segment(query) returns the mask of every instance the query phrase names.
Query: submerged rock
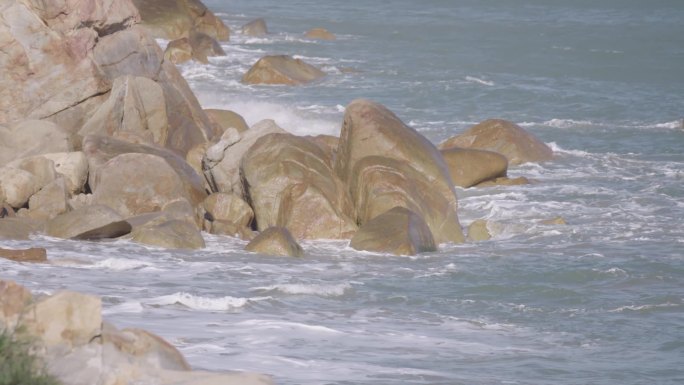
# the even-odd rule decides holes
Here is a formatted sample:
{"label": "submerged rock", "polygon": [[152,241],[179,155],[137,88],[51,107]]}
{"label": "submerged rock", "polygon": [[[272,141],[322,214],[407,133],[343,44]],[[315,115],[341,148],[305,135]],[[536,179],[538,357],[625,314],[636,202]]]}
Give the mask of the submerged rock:
{"label": "submerged rock", "polygon": [[468,230],[468,240],[472,242],[476,242],[483,241],[491,239],[492,236],[487,226],[488,222],[483,219],[479,219],[474,221],[469,225]]}
{"label": "submerged rock", "polygon": [[249,129],[249,127],[242,116],[235,112],[234,111],[218,109],[206,109],[204,110],[211,119],[220,126],[223,131],[229,128],[235,128],[238,132],[242,133]]}
{"label": "submerged rock", "polygon": [[303,250],[291,234],[286,228],[278,227],[269,227],[256,236],[246,247],[246,250],[262,254],[276,256],[283,256],[302,257],[304,254]]}
{"label": "submerged rock", "polygon": [[45,248],[14,249],[8,249],[0,248],[0,258],[3,258],[18,262],[33,262],[31,263],[47,262],[47,252]]}
{"label": "submerged rock", "polygon": [[248,84],[270,84],[299,85],[311,82],[322,78],[326,76],[324,72],[317,68],[301,60],[285,55],[276,55],[274,56],[265,56],[258,60],[242,78],[242,82]]}
{"label": "submerged rock", "polygon": [[386,212],[377,216],[363,225],[351,240],[350,245],[353,249],[383,253],[387,253],[395,255],[414,255],[418,253],[436,251],[435,243],[429,228],[422,218],[410,210],[403,207],[396,207]]}
{"label": "submerged rock", "polygon": [[259,37],[267,35],[268,33],[266,22],[263,18],[259,18],[249,22],[242,26],[241,30],[243,34],[248,36]]}
{"label": "submerged rock", "polygon": [[178,249],[200,249],[205,247],[205,242],[200,232],[195,225],[183,220],[172,220],[159,224],[149,225],[145,225],[135,230],[132,234],[132,240],[138,243],[165,248]]}
{"label": "submerged rock", "polygon": [[304,37],[308,39],[325,40],[336,40],[336,36],[335,35],[324,28],[313,28],[305,33]]}
{"label": "submerged rock", "polygon": [[486,181],[506,176],[508,166],[508,162],[505,156],[495,152],[490,151],[456,148],[450,148],[441,151],[450,173],[452,180],[456,186],[465,188],[473,186]]}

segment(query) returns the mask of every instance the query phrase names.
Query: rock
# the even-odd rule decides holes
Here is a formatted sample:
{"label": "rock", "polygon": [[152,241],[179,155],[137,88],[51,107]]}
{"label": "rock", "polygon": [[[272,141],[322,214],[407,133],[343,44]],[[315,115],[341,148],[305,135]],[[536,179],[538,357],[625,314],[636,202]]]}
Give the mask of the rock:
{"label": "rock", "polygon": [[[153,146],[129,143],[111,138],[98,136],[89,136],[84,139],[84,151],[88,159],[90,171],[89,181],[90,187],[94,192],[98,190],[103,170],[106,164],[121,155],[130,155],[120,161],[127,159],[124,163],[136,171],[133,175],[141,175],[154,174],[152,180],[168,177],[176,180],[179,184],[175,186],[156,186],[156,189],[168,188],[172,190],[178,190],[181,195],[172,195],[168,201],[183,197],[187,198],[192,205],[196,205],[203,201],[207,195],[204,188],[204,181],[184,159],[169,150]],[[147,157],[141,157],[137,155],[148,155],[162,158],[165,164],[157,171],[149,167],[141,168],[136,166],[135,160],[151,159]],[[116,165],[110,165],[111,177],[118,175],[128,181],[128,179],[122,170],[116,170]],[[144,178],[136,181],[140,188],[146,188]],[[168,172],[169,168],[175,173],[175,178]],[[117,196],[111,196],[107,199],[117,200]],[[99,197],[94,197],[94,202],[98,202]],[[154,164],[162,164],[157,159]],[[130,190],[127,195],[134,194]],[[125,210],[121,214],[128,215]],[[134,215],[138,212],[129,214]]]}
{"label": "rock", "polygon": [[356,162],[350,186],[351,196],[357,211],[357,222],[362,226],[377,216],[386,212],[397,206],[406,208],[422,218],[427,224],[435,239],[446,240],[453,240],[456,234],[463,234],[455,211],[452,207],[452,201],[438,192],[427,178],[404,161],[378,156],[368,156]]}
{"label": "rock", "polygon": [[474,186],[478,188],[486,187],[507,186],[511,186],[528,184],[531,182],[525,177],[510,178],[506,177],[501,177],[483,182]]}
{"label": "rock", "polygon": [[20,318],[24,313],[25,308],[29,305],[33,297],[27,289],[13,281],[0,279],[0,329],[9,332],[13,332]]}
{"label": "rock", "polygon": [[33,157],[19,159],[10,163],[5,167],[20,169],[30,173],[34,177],[39,188],[42,188],[56,179],[56,172],[54,162],[51,160],[42,156],[31,156]]}
{"label": "rock", "polygon": [[70,210],[74,210],[79,209],[83,207],[93,205],[92,194],[87,194],[81,193],[70,198],[67,203]]}
{"label": "rock", "polygon": [[32,195],[39,191],[42,186],[36,176],[29,172],[18,168],[8,167],[2,167],[0,170],[0,200],[5,202],[14,208],[21,208],[27,203]]}
{"label": "rock", "polygon": [[28,307],[21,323],[29,334],[38,337],[49,348],[61,345],[70,348],[86,345],[97,336],[101,335],[101,326],[102,322],[101,311],[101,300],[97,297],[69,291],[62,291],[38,301]]}
{"label": "rock", "polygon": [[468,240],[472,242],[476,242],[489,240],[492,236],[487,226],[487,220],[479,219],[472,222],[468,228]]}
{"label": "rock", "polygon": [[335,35],[324,28],[313,28],[305,33],[304,37],[309,39],[324,40],[336,40],[336,36]]}
{"label": "rock", "polygon": [[97,109],[79,132],[81,136],[92,135],[101,135],[112,136],[122,131],[131,132],[149,142],[163,146],[167,143],[169,125],[166,110],[166,102],[163,89],[157,82],[146,77],[138,77],[129,75],[115,79],[108,99]]}
{"label": "rock", "polygon": [[334,167],[335,158],[337,153],[337,149],[339,144],[339,137],[334,136],[330,135],[322,135],[310,136],[306,136],[304,137],[316,144],[327,154],[330,161],[331,167]]}
{"label": "rock", "polygon": [[181,220],[172,220],[160,224],[149,226],[146,225],[136,230],[132,233],[132,240],[138,243],[165,248],[176,249],[200,249],[205,247],[205,243],[203,238],[196,226],[185,221]]}
{"label": "rock", "polygon": [[204,33],[195,31],[191,31],[188,40],[191,46],[193,59],[201,63],[208,64],[208,57],[213,56],[225,56],[226,54],[219,43],[212,37]]}
{"label": "rock", "polygon": [[54,168],[58,176],[60,175],[65,179],[67,191],[70,197],[83,191],[88,175],[88,162],[84,153],[80,151],[77,152],[51,153],[41,155],[41,156],[53,162]]}
{"label": "rock", "polygon": [[262,254],[276,256],[282,256],[303,257],[304,253],[302,248],[297,242],[292,235],[286,228],[278,227],[269,227],[263,231],[258,235],[246,246],[245,250]]}
{"label": "rock", "polygon": [[67,212],[69,208],[67,203],[68,193],[64,179],[60,177],[41,189],[29,199],[29,216],[33,218],[44,220],[52,219],[58,215]]}
{"label": "rock", "polygon": [[246,84],[269,84],[300,85],[324,78],[326,74],[317,68],[301,60],[285,55],[276,55],[272,56],[265,56],[258,60],[242,78],[242,82]]}
{"label": "rock", "polygon": [[172,345],[160,337],[145,330],[134,328],[127,328],[120,331],[112,326],[105,323],[105,327],[103,328],[102,339],[103,343],[111,343],[120,351],[134,357],[140,366],[148,366],[171,370],[184,371],[190,371],[191,367],[179,351]]}
{"label": "rock", "polygon": [[21,218],[18,217],[14,218],[0,218],[0,239],[19,240],[28,240],[31,234],[40,232],[43,226],[42,222],[29,218]]}
{"label": "rock", "polygon": [[431,233],[425,221],[418,215],[403,207],[396,207],[366,222],[351,239],[350,245],[353,249],[398,255],[414,255],[418,253],[436,251],[436,247]]}
{"label": "rock", "polygon": [[559,216],[557,217],[548,219],[540,221],[539,223],[543,225],[567,225],[567,223],[564,218],[563,218]]}
{"label": "rock", "polygon": [[5,218],[12,218],[16,217],[16,215],[14,210],[10,205],[5,202],[4,202],[4,198],[1,191],[0,192],[0,199],[3,199],[0,203],[0,219]]}
{"label": "rock", "polygon": [[486,181],[506,176],[508,166],[508,162],[506,157],[498,153],[490,151],[455,148],[440,150],[449,170],[452,180],[456,186],[465,188],[473,186]]}
{"label": "rock", "polygon": [[206,198],[202,205],[204,212],[202,216],[206,219],[213,221],[219,220],[222,221],[230,221],[239,226],[249,227],[254,219],[254,213],[251,207],[241,198],[235,194],[227,193],[213,193]]}
{"label": "rock", "polygon": [[0,257],[3,258],[18,262],[30,262],[34,263],[47,262],[47,254],[46,249],[42,248],[16,249],[8,249],[0,248]]}
{"label": "rock", "polygon": [[11,125],[6,128],[0,127],[0,167],[8,163],[15,160],[48,153],[73,151],[74,146],[73,139],[70,133],[51,122],[38,120],[26,120]]}
{"label": "rock", "polygon": [[230,29],[198,0],[133,0],[140,12],[144,26],[154,37],[172,40],[187,37],[191,30],[197,30],[221,41],[229,41]]}
{"label": "rock", "polygon": [[248,201],[255,210],[256,226],[260,231],[272,226],[286,227],[298,239],[341,239],[348,238],[355,232],[354,210],[347,189],[335,174],[326,159],[326,155],[317,145],[306,139],[289,134],[270,134],[259,139],[242,158],[241,172]]}
{"label": "rock", "polygon": [[227,129],[223,136],[229,135],[231,139],[223,139],[208,149],[203,162],[203,168],[208,178],[215,187],[214,191],[220,192],[233,193],[243,197],[245,196],[240,178],[240,163],[243,156],[254,144],[259,138],[272,133],[286,133],[286,131],[276,125],[273,120],[264,120],[255,124],[248,130],[238,135],[238,141],[232,141],[236,138]]}
{"label": "rock", "polygon": [[101,205],[92,205],[83,207],[57,216],[46,223],[46,231],[47,235],[59,238],[70,239],[93,240],[97,239],[116,238],[129,233],[131,230],[131,225],[124,221],[118,213],[107,206]]}
{"label": "rock", "polygon": [[[426,178],[432,186],[432,190],[441,195],[449,202],[450,207],[447,216],[456,215],[457,201],[454,187],[447,167],[439,151],[428,140],[413,129],[407,126],[396,116],[382,105],[362,99],[351,102],[346,110],[335,163],[335,172],[345,184],[350,185],[355,177],[353,173],[357,162],[368,156],[380,156],[406,162]],[[464,238],[460,226],[452,232],[433,234],[436,242],[463,242]]]}
{"label": "rock", "polygon": [[249,22],[242,26],[241,30],[243,35],[258,37],[264,36],[268,34],[267,24],[263,18],[259,18]]}
{"label": "rock", "polygon": [[545,144],[519,126],[509,121],[498,119],[488,119],[474,126],[459,135],[446,140],[439,145],[440,149],[445,149],[457,147],[487,150],[505,155],[511,165],[516,165],[528,162],[538,162],[550,160],[553,156],[553,151]]}
{"label": "rock", "polygon": [[243,133],[249,128],[243,117],[235,112],[229,110],[213,109],[204,109],[205,113],[225,131],[229,127],[235,128],[239,133]]}
{"label": "rock", "polygon": [[176,65],[184,63],[192,60],[193,56],[193,51],[187,36],[179,39],[174,40],[168,43],[164,52],[164,59],[169,60]]}

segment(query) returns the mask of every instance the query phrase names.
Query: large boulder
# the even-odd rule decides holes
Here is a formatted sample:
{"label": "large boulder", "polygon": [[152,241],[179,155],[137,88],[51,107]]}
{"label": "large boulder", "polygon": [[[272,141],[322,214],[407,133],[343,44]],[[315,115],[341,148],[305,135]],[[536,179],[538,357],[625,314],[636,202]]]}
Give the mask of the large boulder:
{"label": "large boulder", "polygon": [[457,235],[462,234],[461,228],[456,212],[452,207],[452,201],[438,192],[424,175],[416,170],[407,162],[379,156],[367,156],[356,163],[350,187],[351,195],[357,211],[357,222],[362,226],[369,221],[395,207],[405,207],[421,217],[426,222],[437,242],[453,241]]}
{"label": "large boulder", "polygon": [[33,218],[44,220],[48,220],[68,211],[68,192],[64,178],[60,177],[44,187],[29,199],[29,216]]}
{"label": "large boulder", "polygon": [[446,140],[439,145],[440,149],[446,149],[456,147],[476,149],[493,151],[505,155],[510,165],[516,165],[528,162],[537,162],[550,160],[553,156],[553,151],[536,137],[519,126],[509,121],[498,119],[488,119],[470,128],[461,134]]}
{"label": "large boulder", "polygon": [[70,239],[85,239],[90,240],[110,238],[115,238],[127,234],[131,231],[131,225],[127,222],[116,212],[107,206],[101,205],[91,205],[61,214],[53,218],[46,223],[45,230],[48,235],[59,238]]}
{"label": "large boulder", "polygon": [[[190,165],[181,157],[169,150],[152,145],[136,144],[104,136],[88,136],[83,139],[83,150],[87,157],[89,165],[89,185],[93,192],[97,190],[101,179],[102,168],[110,161],[116,157],[125,154],[147,154],[163,158],[166,164],[163,168],[171,167],[178,177],[181,185],[176,186],[184,191],[184,195],[192,205],[196,205],[203,201],[207,195],[204,188],[204,181]],[[128,165],[142,174],[155,174],[156,170],[145,167],[140,167],[133,163]],[[142,179],[137,182],[142,189],[145,184]]]}
{"label": "large boulder", "polygon": [[33,297],[29,290],[13,281],[11,281],[0,279],[0,329],[9,332],[13,332],[25,309],[29,305],[33,298]]}
{"label": "large boulder", "polygon": [[248,36],[259,37],[267,35],[268,31],[266,21],[262,18],[258,18],[247,23],[242,26],[241,30],[243,34]]}
{"label": "large boulder", "polygon": [[248,200],[255,211],[257,229],[262,230],[272,226],[286,227],[296,238],[316,239],[320,238],[337,239],[349,238],[357,228],[354,219],[354,211],[347,188],[335,174],[326,159],[326,154],[315,144],[307,139],[289,134],[270,134],[259,139],[242,159],[241,171]]}
{"label": "large boulder", "polygon": [[133,0],[140,12],[144,27],[155,37],[173,40],[188,36],[190,32],[194,30],[202,32],[220,41],[228,41],[230,34],[230,29],[203,4],[198,0]]}
{"label": "large boulder", "polygon": [[[19,159],[42,154],[57,152],[64,152],[73,151],[74,145],[74,140],[71,134],[54,123],[47,121],[33,120],[19,122],[5,127],[0,126],[0,167],[10,162]],[[0,90],[0,94],[4,91]]]}
{"label": "large boulder", "polygon": [[299,59],[286,55],[276,55],[272,56],[265,56],[259,59],[242,78],[242,82],[248,84],[270,84],[299,85],[307,83],[323,78],[326,74],[319,69]]}
{"label": "large boulder", "polygon": [[177,65],[187,62],[193,59],[193,51],[189,41],[187,37],[182,37],[184,38],[177,39],[170,42],[167,45],[164,52],[164,56],[165,60],[168,60]]}
{"label": "large boulder", "polygon": [[[397,116],[380,104],[362,99],[351,102],[346,110],[340,137],[340,141],[336,156],[335,171],[342,181],[349,186],[355,177],[354,172],[356,163],[367,156],[380,156],[406,162],[426,178],[431,185],[436,194],[441,194],[449,203],[449,211],[455,214],[457,209],[457,200],[454,187],[446,164],[439,151],[432,143],[413,129],[404,124]],[[460,227],[447,234],[442,233],[434,234],[438,243],[447,242],[463,242],[464,238]]]}
{"label": "large boulder", "polygon": [[248,251],[255,252],[260,254],[276,256],[283,256],[302,257],[304,254],[303,250],[291,234],[286,228],[278,227],[271,227],[264,230],[251,241],[245,248]]}
{"label": "large boulder", "polygon": [[229,128],[235,128],[238,132],[242,133],[249,129],[249,127],[243,117],[234,111],[218,109],[204,109],[205,112],[209,117],[212,120],[221,127],[222,131],[224,131]]}
{"label": "large boulder", "polygon": [[139,243],[163,248],[178,249],[200,249],[205,247],[205,242],[200,232],[195,225],[183,220],[172,220],[160,224],[148,225],[143,226],[132,233],[132,241]]}
{"label": "large boulder", "polygon": [[65,179],[67,189],[70,196],[77,194],[83,191],[88,175],[88,161],[85,155],[81,150],[77,152],[49,153],[41,156],[53,162],[56,173]]}
{"label": "large boulder", "polygon": [[28,240],[32,234],[41,232],[43,228],[43,222],[28,218],[19,218],[21,217],[9,218],[0,218],[0,239],[19,240]]}
{"label": "large boulder", "polygon": [[187,371],[192,369],[181,353],[172,345],[159,336],[145,330],[136,328],[127,328],[122,330],[118,330],[112,325],[105,323],[103,324],[102,341],[105,344],[110,343],[116,347],[119,351],[124,352],[136,358],[136,361],[151,366],[155,366],[170,370]]}
{"label": "large boulder", "polygon": [[264,120],[255,124],[249,129],[241,133],[236,130],[227,129],[221,139],[215,144],[208,148],[203,160],[203,168],[208,178],[214,186],[214,191],[232,193],[245,197],[240,178],[240,163],[244,155],[254,144],[258,139],[266,135],[274,133],[286,133],[286,131],[280,127],[272,120]]}
{"label": "large boulder", "polygon": [[14,208],[19,208],[26,205],[32,195],[39,191],[43,187],[37,177],[33,174],[20,168],[8,167],[2,167],[0,170],[0,202],[5,202]]}
{"label": "large boulder", "polygon": [[169,164],[164,158],[156,155],[137,153],[127,153],[115,157],[103,165],[98,171],[98,181],[93,191],[93,203],[107,205],[126,217],[149,212],[160,211],[164,205],[169,202],[183,198],[195,204],[203,200],[193,194],[194,189],[188,188],[189,184]]}
{"label": "large boulder", "polygon": [[465,188],[473,186],[486,181],[506,176],[508,165],[508,161],[506,157],[498,153],[490,151],[469,149],[455,148],[440,150],[449,169],[452,180],[456,186]]}
{"label": "large boulder", "polygon": [[201,206],[203,214],[203,218],[211,222],[216,221],[230,221],[239,226],[249,227],[254,217],[254,213],[251,207],[241,198],[235,194],[227,193],[213,193],[207,197]]}
{"label": "large boulder", "polygon": [[418,215],[403,207],[395,207],[364,224],[351,240],[350,245],[353,249],[398,255],[414,255],[418,253],[436,251],[436,247],[431,233],[425,221]]}
{"label": "large boulder", "polygon": [[321,40],[336,40],[336,36],[332,33],[327,30],[327,29],[318,27],[320,28],[314,28],[310,30],[305,33],[304,37],[308,39]]}
{"label": "large boulder", "polygon": [[225,56],[226,54],[222,47],[214,38],[202,32],[192,31],[187,39],[192,50],[192,58],[200,63],[209,64],[208,57],[219,56]]}

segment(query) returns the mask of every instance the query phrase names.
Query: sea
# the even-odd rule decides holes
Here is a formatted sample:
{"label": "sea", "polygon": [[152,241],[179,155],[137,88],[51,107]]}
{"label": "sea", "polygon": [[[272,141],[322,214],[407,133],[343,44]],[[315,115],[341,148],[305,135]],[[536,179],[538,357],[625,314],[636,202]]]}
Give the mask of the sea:
{"label": "sea", "polygon": [[[466,0],[204,1],[233,30],[230,41],[222,44],[227,56],[211,58],[208,65],[191,63],[178,66],[204,107],[229,109],[242,114],[250,125],[268,117],[295,135],[339,134],[346,104],[359,97],[384,104],[410,126],[436,144],[487,118],[503,118],[517,123],[549,145],[556,152],[553,161],[510,167],[509,177],[527,176],[533,183],[521,186],[457,189],[460,221],[465,228],[476,219],[488,220],[493,237],[487,241],[440,245],[439,251],[408,257],[354,251],[346,241],[323,240],[302,242],[307,255],[300,259],[266,256],[245,252],[243,240],[206,234],[207,248],[195,251],[175,251],[142,246],[128,241],[80,242],[38,236],[28,241],[2,241],[2,247],[46,247],[51,264],[20,264],[0,260],[0,275],[44,294],[67,289],[102,296],[104,318],[120,328],[139,327],[153,331],[176,345],[195,369],[252,371],[270,374],[278,385],[337,385],[684,384],[684,36],[684,3],[680,0]],[[328,75],[320,81],[300,87],[243,85],[240,77],[263,55],[288,54],[321,68]],[[263,37],[243,36],[240,26],[256,18],[265,18],[270,33]],[[335,41],[308,41],[302,34],[313,27],[324,27],[337,36]],[[561,216],[566,225],[543,222]]]}

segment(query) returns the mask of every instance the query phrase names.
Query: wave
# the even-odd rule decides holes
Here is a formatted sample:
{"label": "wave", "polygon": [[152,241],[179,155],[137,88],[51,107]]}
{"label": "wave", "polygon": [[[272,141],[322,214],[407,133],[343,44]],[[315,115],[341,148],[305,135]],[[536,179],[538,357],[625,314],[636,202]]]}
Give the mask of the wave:
{"label": "wave", "polygon": [[471,76],[466,76],[465,78],[466,82],[471,83],[478,84],[490,87],[495,85],[496,84],[492,81],[485,80],[477,77]]}
{"label": "wave", "polygon": [[253,288],[252,290],[257,291],[271,293],[276,292],[284,294],[297,295],[314,295],[324,297],[336,297],[343,296],[352,287],[348,282],[343,284],[332,285],[318,284],[279,284],[270,286]]}
{"label": "wave", "polygon": [[565,129],[568,128],[581,128],[592,127],[615,128],[640,129],[666,129],[671,130],[680,129],[684,129],[684,120],[678,120],[663,122],[652,123],[636,122],[624,123],[626,122],[599,122],[588,120],[580,120],[570,119],[555,118],[540,122],[521,122],[516,124],[522,127],[539,127],[537,126]]}
{"label": "wave", "polygon": [[196,310],[221,311],[235,310],[243,307],[253,300],[261,300],[266,298],[256,298],[252,299],[244,298],[238,298],[230,296],[212,298],[210,297],[199,296],[184,292],[178,292],[173,294],[157,297],[148,300],[144,302],[149,305],[167,306],[170,305],[181,305]]}

